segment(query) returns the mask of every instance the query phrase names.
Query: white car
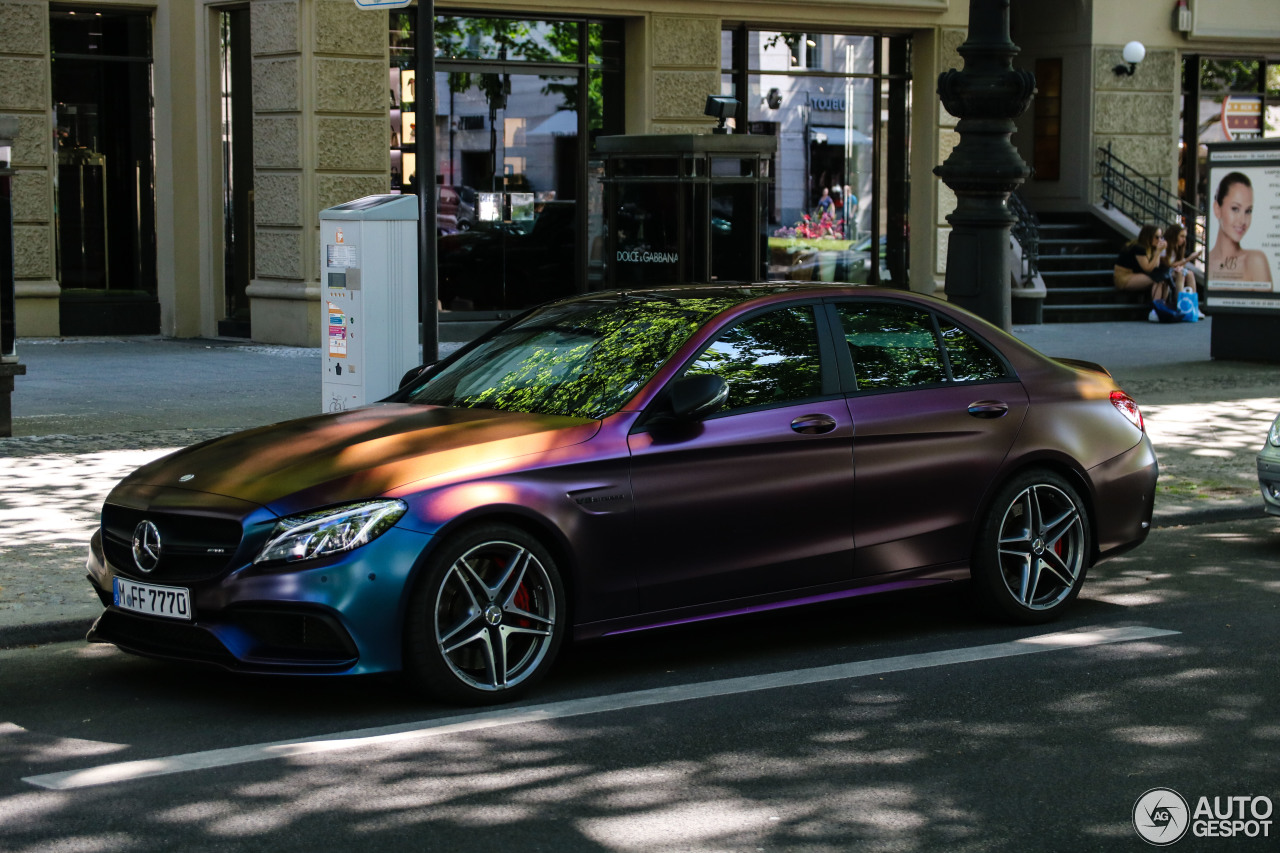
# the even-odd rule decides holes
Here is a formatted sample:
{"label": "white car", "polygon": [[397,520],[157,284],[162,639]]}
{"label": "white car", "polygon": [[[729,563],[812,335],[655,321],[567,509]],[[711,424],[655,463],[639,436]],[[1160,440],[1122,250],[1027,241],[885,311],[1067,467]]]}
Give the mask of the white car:
{"label": "white car", "polygon": [[1257,457],[1258,476],[1266,513],[1280,517],[1280,415],[1278,415],[1270,428],[1267,439]]}

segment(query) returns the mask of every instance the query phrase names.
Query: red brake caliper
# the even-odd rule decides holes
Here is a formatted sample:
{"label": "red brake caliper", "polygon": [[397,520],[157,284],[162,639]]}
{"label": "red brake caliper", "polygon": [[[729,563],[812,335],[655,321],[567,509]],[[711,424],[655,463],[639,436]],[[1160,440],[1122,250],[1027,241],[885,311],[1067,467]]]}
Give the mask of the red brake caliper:
{"label": "red brake caliper", "polygon": [[[522,583],[517,590],[513,600],[513,604],[522,611],[529,612],[531,603],[531,597],[526,585]],[[524,628],[530,627],[532,623],[529,619],[522,617],[515,620],[518,626]]]}

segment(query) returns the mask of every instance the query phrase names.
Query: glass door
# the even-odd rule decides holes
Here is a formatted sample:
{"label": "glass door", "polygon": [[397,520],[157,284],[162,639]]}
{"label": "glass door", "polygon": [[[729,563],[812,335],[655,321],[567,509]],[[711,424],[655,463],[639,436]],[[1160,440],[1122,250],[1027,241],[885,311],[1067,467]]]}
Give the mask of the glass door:
{"label": "glass door", "polygon": [[153,136],[152,132],[151,13],[52,6],[50,14],[52,84],[57,152],[56,219],[58,274],[62,288],[61,317],[62,334],[142,334],[159,332],[159,305],[157,299]]}

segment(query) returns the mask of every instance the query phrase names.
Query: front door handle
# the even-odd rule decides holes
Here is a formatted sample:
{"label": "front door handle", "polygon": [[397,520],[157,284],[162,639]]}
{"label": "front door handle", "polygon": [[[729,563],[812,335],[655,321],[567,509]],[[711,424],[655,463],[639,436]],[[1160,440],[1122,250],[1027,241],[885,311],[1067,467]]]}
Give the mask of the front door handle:
{"label": "front door handle", "polygon": [[968,408],[968,413],[976,418],[991,419],[998,418],[1003,416],[1007,413],[1009,408],[1007,404],[1000,401],[985,400],[972,403]]}
{"label": "front door handle", "polygon": [[823,414],[814,414],[796,417],[791,423],[792,430],[801,434],[822,434],[830,432],[836,428],[836,422],[833,417]]}

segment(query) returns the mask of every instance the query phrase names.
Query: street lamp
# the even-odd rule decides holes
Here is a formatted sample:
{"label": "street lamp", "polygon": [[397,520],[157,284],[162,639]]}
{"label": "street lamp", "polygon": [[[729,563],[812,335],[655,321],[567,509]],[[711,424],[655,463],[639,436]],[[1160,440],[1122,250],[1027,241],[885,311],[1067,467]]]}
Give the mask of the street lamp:
{"label": "street lamp", "polygon": [[1145,58],[1145,46],[1137,40],[1126,43],[1122,51],[1123,62],[1113,67],[1113,73],[1119,76],[1132,76],[1136,70],[1136,65]]}
{"label": "street lamp", "polygon": [[1009,247],[1010,227],[1017,220],[1006,205],[1009,194],[1024,182],[1030,171],[1011,142],[1015,118],[1025,111],[1035,90],[1034,77],[1027,71],[1013,68],[1011,60],[1018,50],[1009,37],[1009,0],[971,0],[969,38],[957,50],[964,59],[963,71],[949,70],[938,77],[938,93],[947,111],[959,119],[956,129],[961,140],[944,163],[933,171],[956,193],[957,207],[947,218],[953,229],[949,237],[945,289],[949,300],[976,313],[1005,330],[1011,328]]}

